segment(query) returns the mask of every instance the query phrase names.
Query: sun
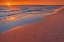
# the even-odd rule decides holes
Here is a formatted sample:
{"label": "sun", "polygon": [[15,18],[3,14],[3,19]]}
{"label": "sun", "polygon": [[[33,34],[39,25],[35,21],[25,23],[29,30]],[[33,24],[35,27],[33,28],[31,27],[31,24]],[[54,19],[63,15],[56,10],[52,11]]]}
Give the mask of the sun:
{"label": "sun", "polygon": [[10,3],[7,4],[10,5]]}

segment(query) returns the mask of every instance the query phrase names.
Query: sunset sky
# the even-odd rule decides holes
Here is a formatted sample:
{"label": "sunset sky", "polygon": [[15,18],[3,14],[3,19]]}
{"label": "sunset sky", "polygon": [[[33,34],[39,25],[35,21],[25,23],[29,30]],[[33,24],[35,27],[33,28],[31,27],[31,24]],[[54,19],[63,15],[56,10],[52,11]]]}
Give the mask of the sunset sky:
{"label": "sunset sky", "polygon": [[64,0],[0,0],[0,5],[8,5],[6,4],[10,3],[10,5],[53,5],[51,4],[56,5],[64,5]]}

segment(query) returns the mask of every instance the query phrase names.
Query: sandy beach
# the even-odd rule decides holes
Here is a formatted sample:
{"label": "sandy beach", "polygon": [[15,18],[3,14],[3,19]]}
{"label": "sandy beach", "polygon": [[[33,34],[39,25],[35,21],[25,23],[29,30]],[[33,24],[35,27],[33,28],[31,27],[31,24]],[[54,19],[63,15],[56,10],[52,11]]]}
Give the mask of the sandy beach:
{"label": "sandy beach", "polygon": [[22,26],[16,27],[13,29],[6,31],[2,33],[0,33],[0,42],[64,42],[64,9],[63,9],[58,12],[52,15],[47,16],[42,20],[36,23],[29,24]]}

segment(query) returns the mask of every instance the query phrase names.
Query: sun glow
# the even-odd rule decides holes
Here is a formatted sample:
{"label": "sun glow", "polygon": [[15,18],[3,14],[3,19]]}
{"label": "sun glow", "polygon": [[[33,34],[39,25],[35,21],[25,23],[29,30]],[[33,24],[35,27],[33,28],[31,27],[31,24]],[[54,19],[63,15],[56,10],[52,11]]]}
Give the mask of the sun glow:
{"label": "sun glow", "polygon": [[10,5],[10,3],[7,4]]}

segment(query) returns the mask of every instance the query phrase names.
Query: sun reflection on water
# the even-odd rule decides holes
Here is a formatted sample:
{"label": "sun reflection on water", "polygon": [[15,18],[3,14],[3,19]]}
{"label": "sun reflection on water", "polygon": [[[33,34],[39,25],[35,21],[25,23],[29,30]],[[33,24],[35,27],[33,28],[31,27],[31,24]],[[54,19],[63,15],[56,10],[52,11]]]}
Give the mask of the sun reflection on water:
{"label": "sun reflection on water", "polygon": [[8,22],[16,20],[15,17],[11,16],[9,18],[8,16],[5,20],[7,21],[4,22]]}
{"label": "sun reflection on water", "polygon": [[14,17],[10,17],[10,20],[15,20],[15,18]]}

